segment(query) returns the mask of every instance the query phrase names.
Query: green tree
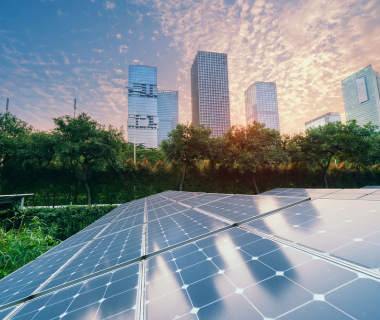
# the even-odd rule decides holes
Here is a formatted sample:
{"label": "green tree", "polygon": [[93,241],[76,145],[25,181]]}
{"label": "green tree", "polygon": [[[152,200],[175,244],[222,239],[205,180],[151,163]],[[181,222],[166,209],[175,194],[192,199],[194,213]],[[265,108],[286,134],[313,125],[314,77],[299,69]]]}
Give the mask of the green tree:
{"label": "green tree", "polygon": [[206,159],[208,155],[208,149],[211,132],[211,130],[207,128],[207,129],[202,125],[198,127],[195,126],[191,123],[190,125],[178,124],[177,127],[170,132],[167,139],[162,141],[161,145],[161,149],[165,154],[167,160],[176,162],[183,167],[182,179],[180,185],[180,191],[182,191],[183,184],[185,177],[186,171],[189,165],[193,165],[200,160]]}
{"label": "green tree", "polygon": [[251,174],[256,193],[259,194],[259,190],[255,178],[255,174],[259,167],[287,162],[289,158],[283,146],[282,140],[279,132],[273,129],[265,128],[264,124],[255,121],[252,125],[247,125],[246,127],[238,126],[233,126],[224,136],[225,142],[223,163],[230,166],[237,165],[240,173],[242,174],[247,173]]}
{"label": "green tree", "polygon": [[376,126],[369,124],[362,127],[356,124],[355,119],[345,124],[338,122],[331,122],[323,126],[308,129],[305,136],[299,137],[297,142],[300,147],[303,160],[309,163],[318,165],[322,171],[325,188],[328,188],[327,175],[330,167],[331,161],[335,158],[341,161],[348,161],[357,165],[363,165],[368,164],[369,160],[368,156],[373,142],[373,138],[376,134]]}
{"label": "green tree", "polygon": [[25,122],[19,119],[14,115],[8,112],[6,113],[0,113],[0,166],[4,164],[12,158],[16,156],[17,152],[22,148],[23,142],[24,137],[28,135],[32,132],[32,127]]}
{"label": "green tree", "polygon": [[56,126],[54,130],[57,140],[55,151],[61,163],[72,163],[80,168],[79,174],[82,178],[86,188],[87,193],[88,205],[91,205],[91,193],[88,182],[92,171],[105,171],[110,168],[117,170],[122,169],[122,160],[121,156],[123,149],[126,145],[123,135],[123,131],[113,127],[111,125],[107,128],[96,121],[91,119],[87,114],[83,113],[74,118],[68,115],[53,119]]}

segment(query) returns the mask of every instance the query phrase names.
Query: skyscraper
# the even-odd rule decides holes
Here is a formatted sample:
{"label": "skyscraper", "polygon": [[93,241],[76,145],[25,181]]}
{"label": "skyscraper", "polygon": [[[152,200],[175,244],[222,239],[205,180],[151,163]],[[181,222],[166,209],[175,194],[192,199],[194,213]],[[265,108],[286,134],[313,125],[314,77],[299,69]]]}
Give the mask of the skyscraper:
{"label": "skyscraper", "polygon": [[372,66],[370,65],[341,81],[342,87],[344,104],[345,108],[346,120],[356,120],[358,125],[363,125],[369,122],[380,127],[380,82],[379,73],[373,70]]}
{"label": "skyscraper", "polygon": [[167,138],[168,133],[176,127],[179,122],[178,101],[178,91],[160,90],[158,93],[158,133],[157,144],[160,145],[162,141]]}
{"label": "skyscraper", "polygon": [[157,104],[158,93],[157,86],[157,68],[153,67],[137,65],[129,65],[128,108],[128,141],[134,143],[134,134],[136,134],[136,144],[144,144],[146,148],[157,148],[157,135],[158,127]]}
{"label": "skyscraper", "polygon": [[274,129],[280,132],[279,118],[277,98],[276,83],[268,82],[254,82],[245,92],[246,123],[251,124],[255,121],[266,124],[266,128]]}
{"label": "skyscraper", "polygon": [[305,123],[305,128],[306,130],[310,128],[315,128],[319,126],[322,126],[330,122],[340,122],[341,120],[341,118],[340,113],[334,112],[329,112],[306,122]]}
{"label": "skyscraper", "polygon": [[192,111],[192,121],[194,125],[198,125],[202,124],[208,127],[212,130],[211,136],[215,137],[220,136],[230,128],[230,113],[229,96],[228,75],[227,54],[210,52],[198,51],[195,57],[191,70],[191,89]]}

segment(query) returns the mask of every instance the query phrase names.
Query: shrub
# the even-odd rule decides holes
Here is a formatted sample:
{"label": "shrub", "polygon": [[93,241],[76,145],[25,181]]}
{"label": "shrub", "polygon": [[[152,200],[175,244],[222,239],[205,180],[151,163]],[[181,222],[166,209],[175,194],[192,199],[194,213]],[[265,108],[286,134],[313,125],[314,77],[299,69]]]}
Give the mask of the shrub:
{"label": "shrub", "polygon": [[8,275],[19,268],[28,263],[61,242],[60,240],[55,239],[50,235],[56,233],[56,224],[47,225],[37,217],[33,217],[28,226],[22,225],[25,217],[23,215],[20,226],[17,230],[13,228],[7,231],[3,225],[0,229],[0,279]]}

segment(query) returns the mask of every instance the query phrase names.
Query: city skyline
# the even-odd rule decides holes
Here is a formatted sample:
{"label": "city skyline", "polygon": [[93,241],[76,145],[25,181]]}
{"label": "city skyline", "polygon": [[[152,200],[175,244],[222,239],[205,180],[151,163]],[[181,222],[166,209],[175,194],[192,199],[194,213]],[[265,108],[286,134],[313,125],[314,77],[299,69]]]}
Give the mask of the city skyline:
{"label": "city skyline", "polygon": [[195,53],[199,50],[227,53],[229,61],[229,77],[231,124],[245,124],[244,90],[255,80],[277,83],[280,124],[282,133],[295,133],[303,131],[305,122],[327,112],[339,112],[344,116],[344,108],[341,81],[369,64],[376,70],[380,70],[380,9],[376,1],[289,1],[281,3],[272,1],[205,0],[185,2],[179,7],[174,0],[86,1],[47,1],[19,4],[10,0],[2,4],[0,15],[0,108],[5,111],[6,98],[10,98],[9,111],[41,130],[52,129],[51,118],[73,113],[73,99],[77,98],[77,113],[86,112],[100,123],[126,127],[127,111],[127,68],[130,63],[156,66],[162,76],[157,88],[179,91],[179,121],[184,124],[191,119],[190,69]]}

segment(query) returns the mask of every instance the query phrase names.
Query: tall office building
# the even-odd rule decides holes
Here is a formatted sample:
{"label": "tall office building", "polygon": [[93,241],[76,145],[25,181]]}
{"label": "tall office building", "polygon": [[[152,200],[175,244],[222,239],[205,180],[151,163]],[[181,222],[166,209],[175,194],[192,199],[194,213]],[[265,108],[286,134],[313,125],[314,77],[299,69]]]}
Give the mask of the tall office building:
{"label": "tall office building", "polygon": [[333,112],[329,112],[306,122],[305,123],[305,129],[314,128],[325,125],[326,124],[330,122],[341,122],[341,118],[340,113]]}
{"label": "tall office building", "polygon": [[212,130],[212,137],[220,136],[230,128],[230,113],[229,96],[228,75],[227,54],[210,52],[198,51],[195,57],[191,70],[191,89],[192,111],[192,121],[195,126],[202,124],[208,127]]}
{"label": "tall office building", "polygon": [[280,132],[279,118],[277,97],[276,84],[271,82],[254,82],[245,92],[246,123],[251,124],[255,121],[266,124],[266,128],[274,129]]}
{"label": "tall office building", "polygon": [[178,97],[178,91],[160,90],[158,93],[158,135],[157,142],[158,146],[161,144],[162,140],[166,139],[169,132],[175,128],[179,122]]}
{"label": "tall office building", "polygon": [[157,85],[157,68],[153,67],[137,65],[129,65],[128,108],[128,141],[134,143],[134,134],[136,134],[136,144],[144,144],[146,148],[157,148],[157,136],[158,126],[157,103],[158,94]]}
{"label": "tall office building", "polygon": [[346,118],[347,121],[352,120],[356,120],[358,125],[364,125],[369,122],[380,127],[380,82],[379,73],[374,71],[371,65],[370,65],[341,81],[342,87]]}

